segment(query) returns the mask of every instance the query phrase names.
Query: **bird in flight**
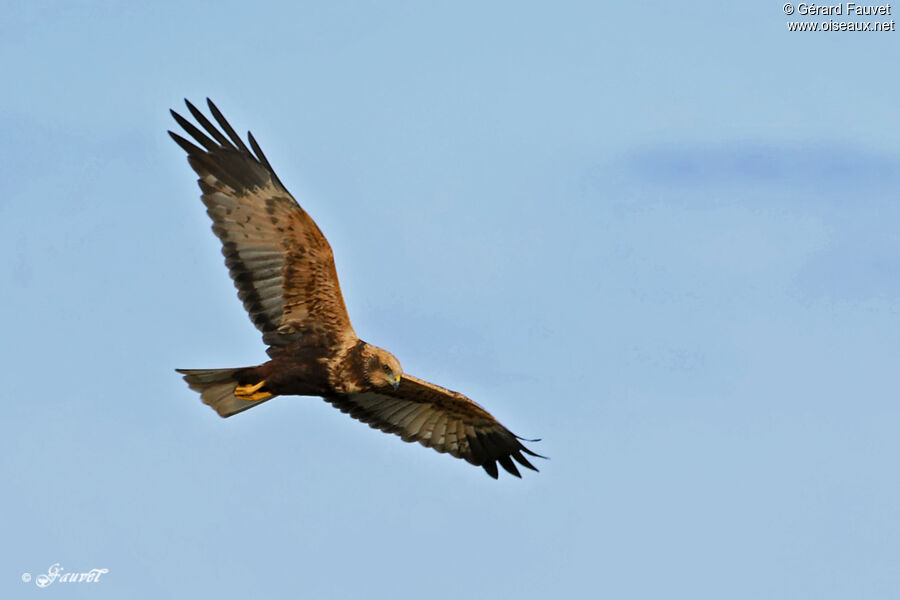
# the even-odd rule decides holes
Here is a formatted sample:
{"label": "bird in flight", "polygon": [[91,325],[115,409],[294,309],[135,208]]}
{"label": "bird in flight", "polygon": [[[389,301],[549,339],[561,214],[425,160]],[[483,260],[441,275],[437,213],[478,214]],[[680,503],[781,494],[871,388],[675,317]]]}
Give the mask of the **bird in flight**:
{"label": "bird in flight", "polygon": [[489,412],[465,396],[403,372],[399,361],[388,351],[358,339],[350,322],[340,289],[331,247],[318,227],[282,184],[252,134],[248,132],[249,148],[208,98],[208,107],[218,127],[186,99],[188,110],[202,130],[174,111],[170,113],[193,141],[169,130],[170,137],[187,153],[188,162],[198,176],[201,198],[213,223],[212,229],[221,242],[224,259],[245,308],[262,335],[270,360],[258,366],[223,369],[178,369],[191,389],[222,417],[229,417],[281,395],[319,396],[352,417],[382,431],[399,435],[406,442],[417,442],[481,467],[493,478],[498,478],[497,462],[510,474],[521,477],[516,464],[538,471],[524,455],[540,456],[524,446],[521,439],[498,422]]}

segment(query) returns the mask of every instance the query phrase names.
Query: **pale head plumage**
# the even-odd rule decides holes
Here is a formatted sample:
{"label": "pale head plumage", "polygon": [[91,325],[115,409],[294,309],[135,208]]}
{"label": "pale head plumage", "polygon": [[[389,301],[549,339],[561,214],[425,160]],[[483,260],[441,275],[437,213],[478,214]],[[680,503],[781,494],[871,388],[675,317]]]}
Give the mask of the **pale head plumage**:
{"label": "pale head plumage", "polygon": [[390,386],[395,389],[399,386],[403,372],[398,359],[386,350],[370,344],[366,344],[361,353],[363,361],[365,378],[368,384],[375,388],[381,388]]}

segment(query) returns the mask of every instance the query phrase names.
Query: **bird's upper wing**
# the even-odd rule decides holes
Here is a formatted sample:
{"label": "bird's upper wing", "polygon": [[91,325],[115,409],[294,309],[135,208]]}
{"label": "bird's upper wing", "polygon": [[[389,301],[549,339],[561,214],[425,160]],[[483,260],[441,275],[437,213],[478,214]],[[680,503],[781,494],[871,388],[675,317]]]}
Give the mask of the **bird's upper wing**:
{"label": "bird's upper wing", "polygon": [[209,99],[209,108],[221,130],[208,120],[196,107],[186,100],[187,108],[206,133],[172,110],[174,118],[199,146],[170,131],[172,138],[187,152],[190,165],[198,173],[203,202],[213,223],[213,230],[222,243],[226,263],[244,306],[270,348],[270,355],[302,336],[311,343],[330,346],[355,337],[342,297],[330,246],[313,220],[297,203],[280,181],[252,135],[248,132],[249,149]]}
{"label": "bird's upper wing", "polygon": [[483,408],[461,394],[405,374],[398,388],[329,397],[325,399],[342,411],[374,428],[399,435],[405,442],[417,441],[423,445],[465,460],[474,465],[483,467],[491,477],[498,478],[497,462],[512,475],[521,476],[512,459],[529,469],[537,470],[523,455],[539,456],[522,445],[520,438],[508,430]]}

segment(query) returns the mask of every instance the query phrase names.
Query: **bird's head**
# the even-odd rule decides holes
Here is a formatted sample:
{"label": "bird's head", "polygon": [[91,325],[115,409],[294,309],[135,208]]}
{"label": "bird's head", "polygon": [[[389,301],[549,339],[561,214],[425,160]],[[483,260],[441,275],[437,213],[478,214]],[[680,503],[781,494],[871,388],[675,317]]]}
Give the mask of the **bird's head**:
{"label": "bird's head", "polygon": [[377,388],[391,386],[396,390],[399,387],[403,371],[399,361],[390,352],[374,346],[369,346],[366,358],[366,375],[370,385]]}

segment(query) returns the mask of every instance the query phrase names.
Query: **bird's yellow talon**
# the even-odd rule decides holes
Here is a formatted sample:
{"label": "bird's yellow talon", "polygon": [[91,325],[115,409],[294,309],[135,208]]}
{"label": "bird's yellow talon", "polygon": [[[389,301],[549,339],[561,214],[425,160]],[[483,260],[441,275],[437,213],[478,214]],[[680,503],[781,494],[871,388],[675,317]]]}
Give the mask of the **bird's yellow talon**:
{"label": "bird's yellow talon", "polygon": [[272,394],[268,392],[259,392],[258,390],[265,385],[265,380],[253,385],[239,386],[235,387],[234,395],[241,400],[253,402],[264,400],[271,398]]}

